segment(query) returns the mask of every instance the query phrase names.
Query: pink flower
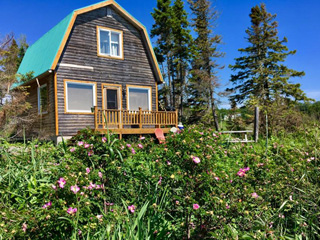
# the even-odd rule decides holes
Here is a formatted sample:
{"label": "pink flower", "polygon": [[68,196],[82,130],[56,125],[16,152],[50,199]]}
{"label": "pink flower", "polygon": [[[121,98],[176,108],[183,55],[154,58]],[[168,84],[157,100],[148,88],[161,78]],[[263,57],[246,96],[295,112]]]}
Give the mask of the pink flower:
{"label": "pink flower", "polygon": [[175,205],[179,205],[179,201],[177,199],[175,203],[177,204]]}
{"label": "pink flower", "polygon": [[128,210],[132,213],[134,213],[136,207],[133,205],[129,206],[128,205]]}
{"label": "pink flower", "polygon": [[80,191],[80,188],[76,185],[70,187],[71,191],[75,194],[79,191]]}
{"label": "pink flower", "polygon": [[43,205],[42,207],[43,209],[47,209],[48,207],[52,206],[52,204],[50,200],[49,202]]}
{"label": "pink flower", "polygon": [[246,172],[250,170],[250,169],[251,168],[247,167],[243,169],[241,168],[240,168],[237,174],[238,176],[243,177],[245,176]]}
{"label": "pink flower", "polygon": [[100,219],[104,216],[102,215],[98,215],[96,216],[98,220],[99,219]]}
{"label": "pink flower", "polygon": [[98,175],[101,179],[103,176],[104,175],[100,172],[99,171]]}
{"label": "pink flower", "polygon": [[78,146],[82,146],[84,143],[81,141],[79,141],[78,144]]}
{"label": "pink flower", "polygon": [[51,186],[55,191],[57,188],[53,183]]}
{"label": "pink flower", "polygon": [[141,149],[143,149],[143,145],[142,144],[138,144],[138,147]]}
{"label": "pink flower", "polygon": [[67,213],[71,215],[75,214],[77,212],[77,208],[74,208],[70,207],[69,209],[68,207]]}
{"label": "pink flower", "polygon": [[60,178],[58,181],[58,183],[60,188],[64,188],[64,187],[66,183],[65,179],[64,178]]}
{"label": "pink flower", "polygon": [[158,182],[158,185],[161,185],[162,179],[161,175]]}
{"label": "pink flower", "polygon": [[135,150],[133,149],[135,148],[131,148],[131,150],[132,154],[136,154]]}
{"label": "pink flower", "polygon": [[196,210],[200,208],[201,207],[197,204],[193,204],[193,209]]}
{"label": "pink flower", "polygon": [[84,144],[84,148],[89,148],[90,146],[90,144],[86,143]]}
{"label": "pink flower", "polygon": [[255,192],[251,194],[253,198],[258,198],[260,196]]}
{"label": "pink flower", "polygon": [[107,138],[106,137],[102,137],[102,141],[104,144],[107,140]]}
{"label": "pink flower", "polygon": [[219,177],[215,177],[214,176],[215,180],[219,181],[220,180]]}
{"label": "pink flower", "polygon": [[126,145],[129,149],[131,146],[131,144],[126,144]]}
{"label": "pink flower", "polygon": [[90,172],[90,168],[86,168],[86,173],[89,174]]}
{"label": "pink flower", "polygon": [[199,164],[200,162],[200,161],[199,157],[194,157],[192,158],[194,163]]}
{"label": "pink flower", "polygon": [[227,203],[226,205],[226,209],[230,209],[230,207]]}
{"label": "pink flower", "polygon": [[142,136],[143,137],[138,138],[141,140],[144,140],[146,138]]}
{"label": "pink flower", "polygon": [[23,222],[22,227],[23,232],[26,232],[27,228],[27,224],[25,222],[24,224]]}
{"label": "pink flower", "polygon": [[70,152],[74,152],[75,150],[75,148],[74,147],[70,149]]}
{"label": "pink flower", "polygon": [[167,165],[171,165],[171,162],[169,161],[167,161]]}
{"label": "pink flower", "polygon": [[88,153],[88,156],[92,156],[94,154],[92,150],[91,149]]}

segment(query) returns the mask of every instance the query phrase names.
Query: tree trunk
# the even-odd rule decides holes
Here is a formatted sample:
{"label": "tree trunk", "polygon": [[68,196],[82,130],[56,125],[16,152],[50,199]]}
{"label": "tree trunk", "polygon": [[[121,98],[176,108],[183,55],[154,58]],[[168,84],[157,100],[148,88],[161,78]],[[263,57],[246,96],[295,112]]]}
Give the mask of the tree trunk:
{"label": "tree trunk", "polygon": [[211,108],[214,121],[214,123],[216,131],[219,131],[219,124],[218,117],[216,113],[216,107],[214,101],[214,95],[213,97],[214,92],[212,88],[212,85],[210,88],[210,94]]}
{"label": "tree trunk", "polygon": [[183,112],[183,95],[184,79],[182,65],[182,63],[180,63],[180,80],[181,84],[180,97],[180,119],[182,122]]}
{"label": "tree trunk", "polygon": [[168,56],[167,59],[167,71],[168,79],[169,89],[169,93],[170,105],[173,106],[173,102],[172,89],[172,84],[170,70],[170,60]]}

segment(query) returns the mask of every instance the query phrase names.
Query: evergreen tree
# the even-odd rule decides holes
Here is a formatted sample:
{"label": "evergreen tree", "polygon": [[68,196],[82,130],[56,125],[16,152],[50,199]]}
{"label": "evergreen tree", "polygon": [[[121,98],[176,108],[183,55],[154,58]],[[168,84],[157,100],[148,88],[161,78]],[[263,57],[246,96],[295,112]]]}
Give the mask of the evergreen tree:
{"label": "evergreen tree", "polygon": [[215,72],[220,68],[216,60],[224,55],[218,49],[218,47],[221,42],[221,36],[213,33],[213,29],[218,16],[218,12],[212,9],[209,0],[189,0],[191,10],[194,16],[192,25],[197,36],[193,44],[193,51],[192,68],[191,72],[192,76],[189,82],[188,90],[190,94],[189,101],[192,113],[190,118],[191,122],[197,121],[207,113],[210,109],[213,116],[215,129],[219,130],[218,118],[216,112],[216,107],[215,90],[218,85],[218,79]]}
{"label": "evergreen tree", "polygon": [[242,103],[249,99],[262,106],[267,106],[275,100],[281,97],[288,103],[294,100],[307,100],[306,96],[300,88],[300,84],[293,84],[288,81],[291,77],[300,77],[306,74],[302,71],[298,71],[290,69],[281,63],[286,60],[287,56],[295,54],[297,51],[289,51],[285,44],[288,39],[279,40],[277,28],[278,24],[275,20],[276,15],[273,15],[267,12],[265,4],[261,4],[252,8],[250,13],[251,23],[251,27],[246,30],[248,37],[248,41],[250,45],[246,48],[238,50],[245,55],[235,59],[235,64],[229,67],[237,73],[231,76],[231,81],[235,87],[226,90],[234,92],[234,94],[230,96],[230,100],[238,103]]}
{"label": "evergreen tree", "polygon": [[157,0],[157,8],[154,8],[154,12],[151,14],[155,22],[152,27],[151,32],[151,37],[157,37],[155,51],[158,61],[161,65],[164,79],[166,78],[169,90],[169,101],[171,106],[173,106],[173,92],[171,91],[172,87],[172,67],[173,63],[172,56],[172,40],[173,36],[172,31],[172,11],[171,0]]}
{"label": "evergreen tree", "polygon": [[187,13],[184,8],[184,4],[182,0],[175,0],[173,7],[173,19],[172,23],[173,41],[173,69],[174,73],[173,88],[172,90],[179,99],[174,99],[174,103],[173,106],[176,106],[175,102],[178,100],[179,101],[180,117],[183,118],[183,108],[185,92],[184,90],[185,86],[185,81],[188,70],[189,62],[191,56],[191,52],[189,50],[192,41],[192,37],[190,33],[189,26],[188,17]]}

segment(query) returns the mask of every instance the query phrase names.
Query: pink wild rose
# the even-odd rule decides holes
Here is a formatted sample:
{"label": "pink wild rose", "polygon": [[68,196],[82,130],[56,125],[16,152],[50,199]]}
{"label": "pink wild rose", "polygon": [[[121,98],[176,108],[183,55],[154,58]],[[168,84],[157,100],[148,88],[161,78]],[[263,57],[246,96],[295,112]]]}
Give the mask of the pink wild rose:
{"label": "pink wild rose", "polygon": [[143,149],[143,145],[142,144],[138,144],[138,147],[141,149]]}
{"label": "pink wild rose", "polygon": [[253,198],[258,198],[260,196],[255,192],[251,194]]}
{"label": "pink wild rose", "polygon": [[74,208],[70,207],[69,209],[68,207],[67,213],[71,215],[75,214],[77,212],[77,208]]}
{"label": "pink wild rose", "polygon": [[101,179],[103,176],[102,172],[99,172],[98,175]]}
{"label": "pink wild rose", "polygon": [[102,141],[104,144],[107,140],[107,138],[106,137],[102,137]]}
{"label": "pink wild rose", "polygon": [[64,187],[66,183],[65,179],[64,178],[60,178],[58,181],[58,183],[60,188],[64,188]]}
{"label": "pink wild rose", "polygon": [[74,152],[75,150],[75,148],[74,147],[70,149],[70,152]]}
{"label": "pink wild rose", "polygon": [[89,148],[90,146],[90,144],[86,143],[84,144],[84,148]]}
{"label": "pink wild rose", "polygon": [[200,158],[198,157],[194,157],[192,158],[194,163],[199,164],[200,162]]}
{"label": "pink wild rose", "polygon": [[86,168],[86,173],[89,174],[90,172],[90,168]]}
{"label": "pink wild rose", "polygon": [[196,210],[200,208],[201,207],[197,204],[193,204],[193,209]]}
{"label": "pink wild rose", "polygon": [[70,187],[71,191],[75,194],[80,191],[80,188],[76,185]]}
{"label": "pink wild rose", "polygon": [[136,207],[134,205],[130,205],[129,207],[128,205],[128,210],[132,213],[134,213]]}
{"label": "pink wild rose", "polygon": [[23,232],[26,232],[27,228],[27,224],[25,222],[24,224],[23,222],[22,227]]}

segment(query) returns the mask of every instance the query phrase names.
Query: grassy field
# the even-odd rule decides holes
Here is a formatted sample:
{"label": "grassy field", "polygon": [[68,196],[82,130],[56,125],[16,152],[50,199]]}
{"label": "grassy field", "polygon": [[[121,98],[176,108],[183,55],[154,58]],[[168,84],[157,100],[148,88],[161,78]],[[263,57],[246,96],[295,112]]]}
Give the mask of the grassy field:
{"label": "grassy field", "polygon": [[284,133],[266,140],[262,137],[258,143],[243,144],[239,143],[228,143],[225,136],[210,129],[191,126],[181,133],[169,135],[165,144],[159,144],[151,137],[130,139],[119,141],[113,136],[98,136],[86,129],[71,142],[56,146],[52,144],[35,141],[24,144],[10,144],[1,141],[0,184],[0,239],[320,239],[320,201],[319,126],[313,126],[308,129],[302,129],[293,134]]}

